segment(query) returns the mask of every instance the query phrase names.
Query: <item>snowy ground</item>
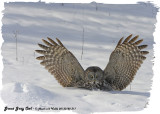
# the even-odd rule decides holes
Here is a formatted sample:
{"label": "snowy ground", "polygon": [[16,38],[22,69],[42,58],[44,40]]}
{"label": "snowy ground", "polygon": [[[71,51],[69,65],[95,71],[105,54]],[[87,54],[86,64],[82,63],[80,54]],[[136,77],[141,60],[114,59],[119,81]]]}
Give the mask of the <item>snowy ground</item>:
{"label": "snowy ground", "polygon": [[[109,5],[92,3],[90,4],[56,4],[34,3],[6,3],[4,12],[2,32],[4,42],[2,48],[2,53],[4,66],[3,75],[3,89],[1,92],[1,96],[8,107],[24,107],[28,106],[33,108],[40,107],[45,108],[54,107],[66,107],[73,108],[72,111],[80,113],[102,112],[115,111],[134,111],[143,110],[147,105],[149,100],[153,74],[152,70],[153,48],[154,41],[153,40],[153,33],[155,29],[156,17],[157,9],[150,4],[141,3],[133,5]],[[118,41],[123,36],[125,37],[132,33],[134,35],[140,35],[140,38],[144,39],[144,44],[148,44],[147,50],[151,53],[147,54],[147,58],[137,74],[132,84],[122,91],[114,91],[110,92],[100,91],[92,91],[74,88],[62,88],[57,82],[39,63],[35,58],[39,55],[33,51],[39,48],[36,43],[40,43],[42,38],[50,37],[54,38],[58,37],[69,50],[74,54],[85,69],[89,66],[98,66],[103,69],[104,69],[108,61],[110,54],[114,49]],[[16,61],[16,48],[14,34],[17,30],[18,46],[18,61]],[[81,61],[83,31],[84,29],[84,52]]]}

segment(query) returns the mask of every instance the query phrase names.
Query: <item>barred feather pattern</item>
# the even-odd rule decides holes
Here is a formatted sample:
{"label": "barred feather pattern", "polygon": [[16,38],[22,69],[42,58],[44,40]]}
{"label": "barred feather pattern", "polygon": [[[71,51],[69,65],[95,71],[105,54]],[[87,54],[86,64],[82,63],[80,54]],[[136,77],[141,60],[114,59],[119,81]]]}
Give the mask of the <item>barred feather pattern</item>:
{"label": "barred feather pattern", "polygon": [[42,50],[36,50],[37,54],[38,53],[43,55],[36,58],[41,61],[40,64],[44,66],[57,80],[63,87],[76,87],[90,89],[90,90],[94,89],[107,90],[105,91],[116,90],[122,90],[128,86],[132,81],[141,65],[146,58],[145,55],[149,53],[150,52],[141,50],[147,47],[147,45],[138,45],[142,43],[143,39],[136,41],[137,40],[139,36],[138,35],[134,37],[131,39],[132,35],[131,33],[123,42],[123,36],[119,41],[115,49],[111,54],[109,60],[109,62],[104,70],[100,69],[99,67],[95,66],[88,67],[84,72],[84,70],[74,55],[68,50],[67,49],[58,38],[56,38],[57,42],[57,43],[53,40],[50,38],[48,38],[48,41],[43,39],[42,40],[44,44],[38,44],[40,48],[44,49]]}
{"label": "barred feather pattern", "polygon": [[54,41],[52,39],[48,38],[49,42],[43,39],[41,40],[47,45],[39,44],[38,43],[38,46],[45,50],[34,50],[38,53],[43,54],[43,56],[40,56],[35,59],[39,60],[43,60],[39,63],[42,65],[52,74],[63,87],[69,87],[76,86],[77,80],[78,80],[84,77],[84,71],[83,69],[75,57],[71,52],[66,49],[60,41],[61,40],[57,39],[58,44]]}
{"label": "barred feather pattern", "polygon": [[106,82],[111,84],[112,88],[115,90],[122,90],[128,86],[132,81],[133,80],[136,73],[140,67],[143,62],[146,58],[144,55],[148,54],[150,52],[146,51],[140,51],[143,49],[147,47],[147,45],[139,45],[143,40],[143,39],[136,41],[138,37],[138,35],[133,38],[130,41],[130,39],[132,36],[132,34],[131,34],[122,42],[123,37],[122,40],[121,38],[115,49],[111,54],[110,57],[109,62],[105,69],[104,70],[104,74],[105,80]]}

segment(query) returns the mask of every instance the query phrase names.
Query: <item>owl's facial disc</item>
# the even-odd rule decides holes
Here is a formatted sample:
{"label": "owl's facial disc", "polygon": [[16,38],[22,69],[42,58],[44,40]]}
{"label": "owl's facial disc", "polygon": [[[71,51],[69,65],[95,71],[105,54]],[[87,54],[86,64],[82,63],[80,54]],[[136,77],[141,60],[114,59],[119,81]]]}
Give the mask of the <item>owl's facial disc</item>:
{"label": "owl's facial disc", "polygon": [[91,88],[92,89],[100,88],[98,87],[101,85],[103,78],[103,72],[100,68],[96,67],[90,67],[88,68],[87,68],[85,72],[86,78],[86,84],[88,84]]}
{"label": "owl's facial disc", "polygon": [[101,79],[101,75],[97,75],[99,74],[96,72],[92,72],[88,73],[88,84],[90,87],[90,89],[95,89],[100,88],[101,82],[102,82]]}
{"label": "owl's facial disc", "polygon": [[88,74],[88,78],[90,82],[90,83],[95,84],[99,83],[99,81],[100,83],[103,77],[101,76],[103,75],[98,72],[91,72]]}

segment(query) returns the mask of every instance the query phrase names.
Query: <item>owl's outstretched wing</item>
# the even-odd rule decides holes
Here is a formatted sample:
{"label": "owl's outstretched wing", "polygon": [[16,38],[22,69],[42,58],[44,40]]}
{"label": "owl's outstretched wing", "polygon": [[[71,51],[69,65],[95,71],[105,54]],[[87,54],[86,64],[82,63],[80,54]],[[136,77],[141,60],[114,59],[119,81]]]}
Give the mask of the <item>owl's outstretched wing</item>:
{"label": "owl's outstretched wing", "polygon": [[120,39],[115,49],[111,54],[109,60],[109,62],[104,70],[104,74],[106,82],[111,84],[110,85],[116,90],[121,90],[125,88],[130,84],[134,77],[137,71],[140,67],[143,62],[146,58],[144,55],[148,54],[150,52],[146,51],[140,51],[143,49],[147,47],[147,45],[142,45],[138,46],[143,40],[143,39],[136,41],[138,37],[138,35],[131,39],[131,40],[129,39],[133,36],[131,35],[129,35],[122,43],[123,37]]}
{"label": "owl's outstretched wing", "polygon": [[78,81],[83,79],[84,75],[84,70],[76,58],[71,52],[66,49],[59,39],[56,38],[56,39],[58,43],[57,43],[50,38],[48,38],[48,41],[47,41],[43,39],[42,40],[47,46],[41,44],[37,44],[44,50],[34,50],[37,52],[43,55],[36,58],[36,59],[41,60],[42,60],[41,65],[45,66],[45,67],[48,71],[49,72],[54,76],[63,87],[74,87],[77,82]]}

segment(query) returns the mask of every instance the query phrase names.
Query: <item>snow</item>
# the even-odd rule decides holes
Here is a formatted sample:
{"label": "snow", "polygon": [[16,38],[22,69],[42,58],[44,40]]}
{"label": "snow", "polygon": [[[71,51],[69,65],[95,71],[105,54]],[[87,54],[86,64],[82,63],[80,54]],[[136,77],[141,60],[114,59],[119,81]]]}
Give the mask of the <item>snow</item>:
{"label": "snow", "polygon": [[[152,69],[153,63],[152,64],[153,54],[153,33],[155,29],[157,8],[155,8],[151,3],[141,3],[129,5],[98,4],[94,3],[88,4],[63,4],[46,4],[41,2],[37,3],[18,3],[5,3],[4,16],[2,20],[3,25],[2,29],[2,33],[4,41],[2,48],[3,64],[4,64],[2,84],[3,82],[3,88],[1,92],[1,96],[7,107],[32,107],[36,110],[37,107],[47,108],[43,111],[57,111],[56,108],[63,107],[67,107],[72,108],[72,111],[79,113],[84,113],[116,111],[136,111],[143,110],[149,103],[150,92],[152,84],[153,73]],[[85,69],[90,66],[98,66],[103,69],[104,69],[108,61],[110,54],[114,49],[118,41],[122,36],[126,37],[132,33],[134,35],[138,35],[145,40],[142,44],[149,44],[147,49],[150,53],[148,54],[146,59],[137,73],[131,85],[122,91],[112,91],[108,92],[104,91],[93,91],[76,88],[64,88],[60,86],[53,76],[44,69],[35,58],[39,55],[33,51],[39,48],[37,43],[41,43],[42,38],[50,37],[54,39],[58,37],[63,43],[76,57],[84,68]],[[16,61],[16,48],[14,34],[17,30],[18,48],[18,61]],[[81,61],[83,33],[84,29],[84,48]],[[46,110],[51,107],[55,107],[55,110]]]}

